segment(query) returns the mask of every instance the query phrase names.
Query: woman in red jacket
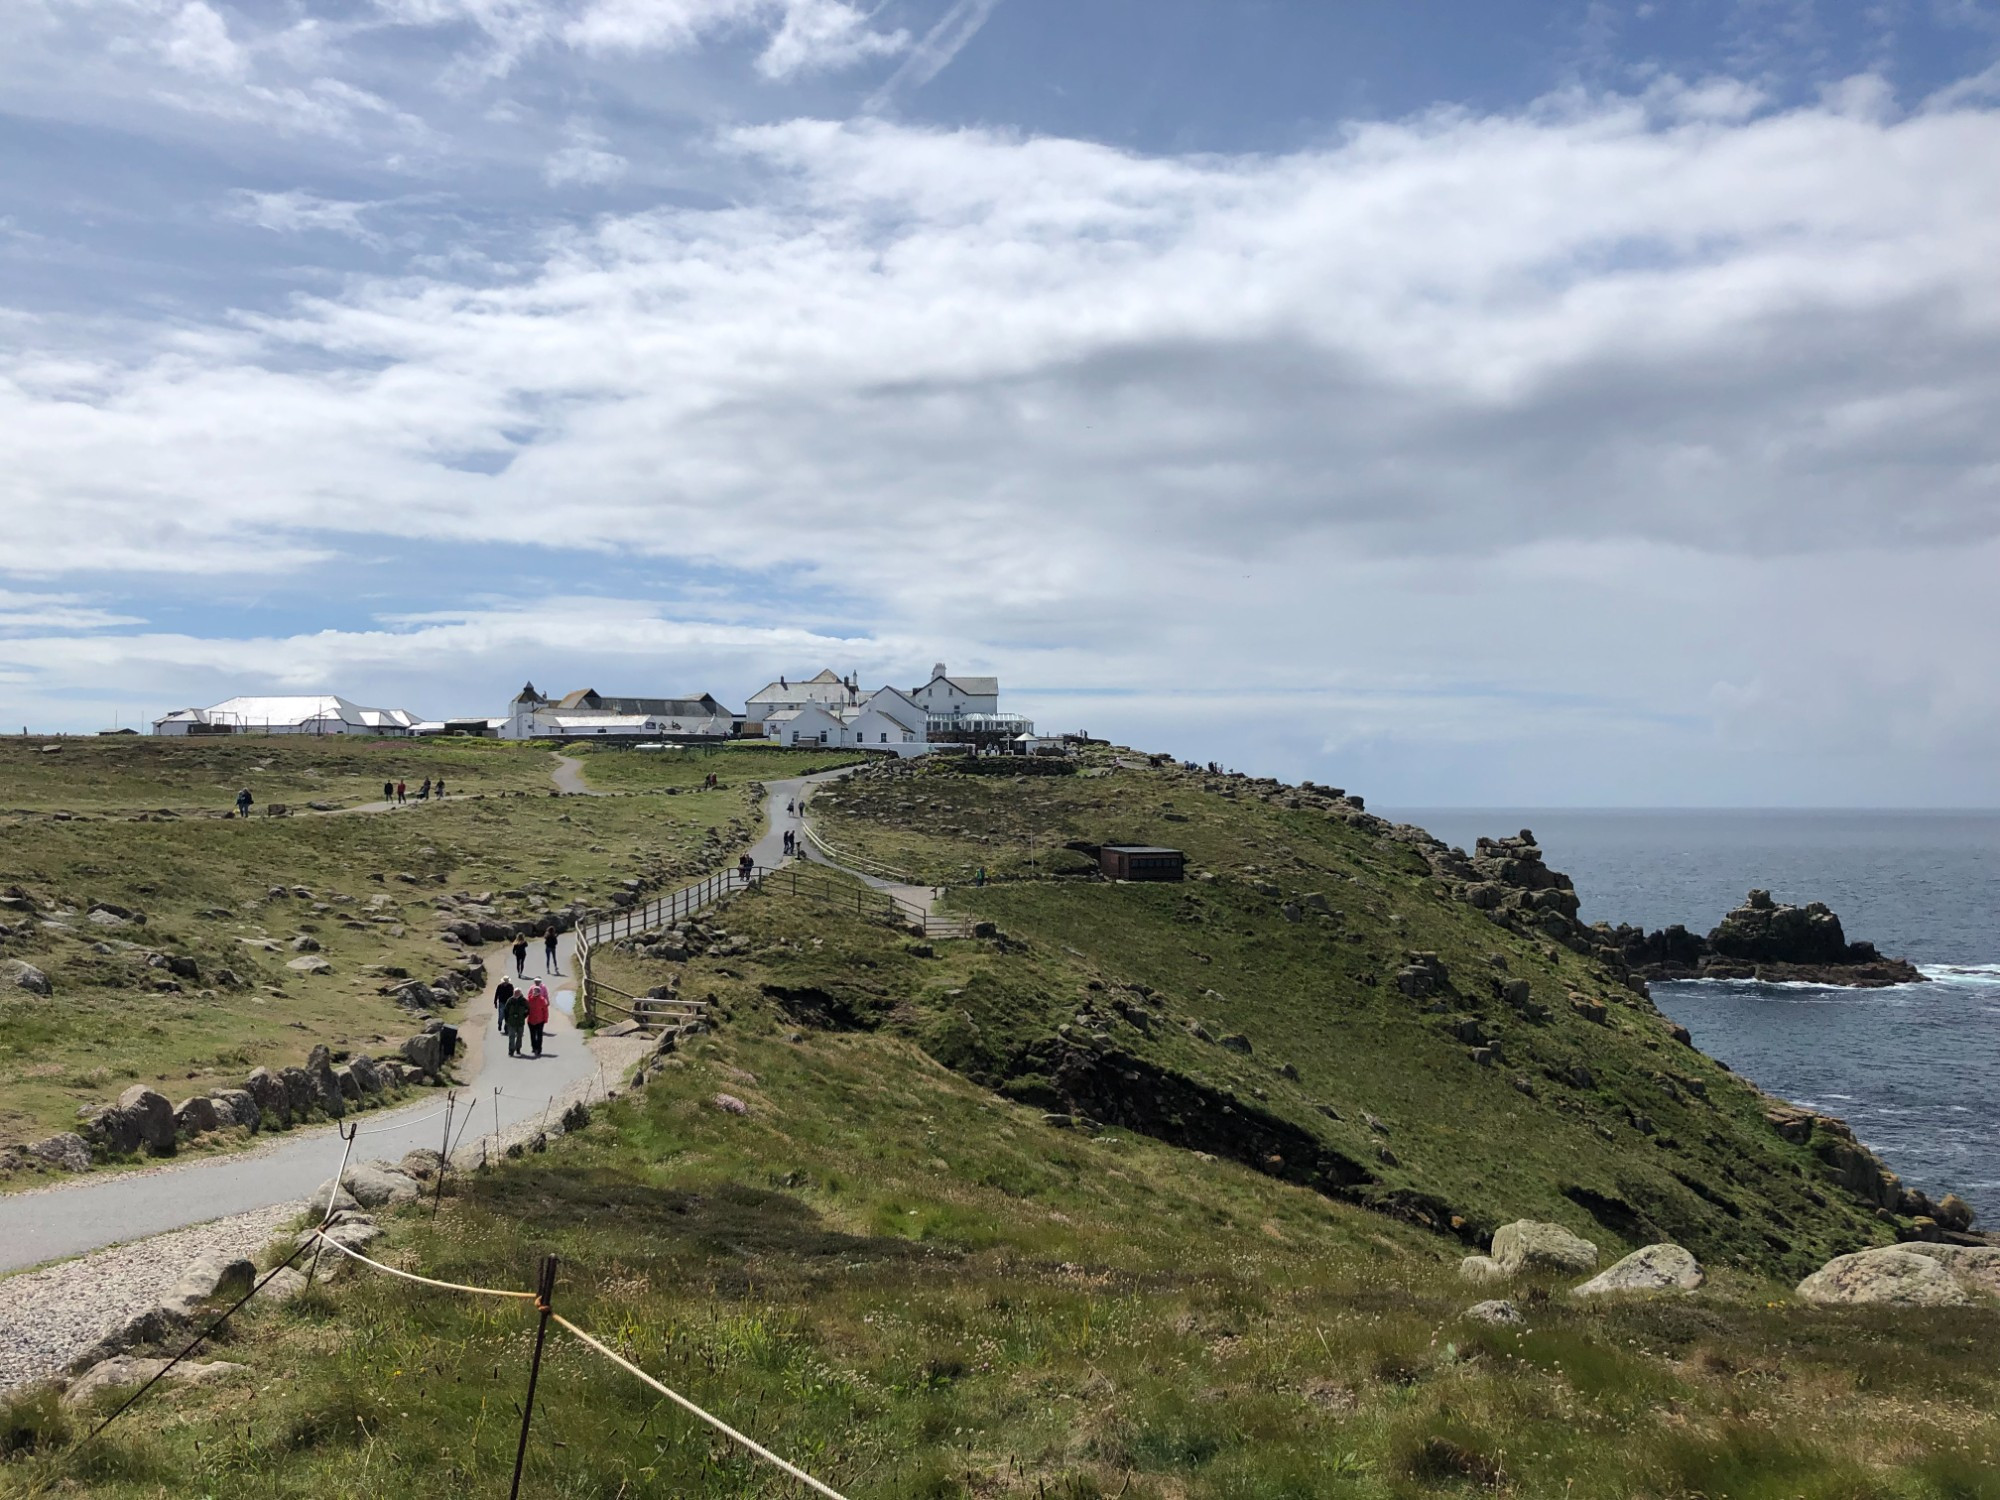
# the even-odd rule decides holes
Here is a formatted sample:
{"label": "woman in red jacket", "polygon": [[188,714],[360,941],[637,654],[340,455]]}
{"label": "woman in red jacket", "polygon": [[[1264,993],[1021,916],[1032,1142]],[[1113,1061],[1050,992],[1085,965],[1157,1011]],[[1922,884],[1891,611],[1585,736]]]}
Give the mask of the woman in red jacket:
{"label": "woman in red jacket", "polygon": [[545,985],[538,978],[527,992],[528,1011],[527,1020],[533,1055],[537,1057],[542,1056],[544,1029],[550,1016],[550,997]]}

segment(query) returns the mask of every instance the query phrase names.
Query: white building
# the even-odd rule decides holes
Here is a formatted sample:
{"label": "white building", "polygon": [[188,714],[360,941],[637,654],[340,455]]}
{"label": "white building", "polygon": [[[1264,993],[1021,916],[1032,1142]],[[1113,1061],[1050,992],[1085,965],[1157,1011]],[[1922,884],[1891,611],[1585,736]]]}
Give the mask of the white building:
{"label": "white building", "polygon": [[908,695],[933,720],[998,715],[998,677],[950,676],[944,663],[935,664],[931,679]]}
{"label": "white building", "polygon": [[363,735],[408,736],[419,721],[415,715],[403,710],[364,707],[335,694],[288,696],[238,696],[204,709],[190,708],[174,711],[153,722],[158,735],[189,736],[232,734],[277,735]]}
{"label": "white building", "polygon": [[755,735],[763,732],[763,727],[773,715],[815,707],[851,706],[858,703],[862,696],[853,677],[843,679],[829,669],[824,669],[812,678],[792,680],[782,676],[751,695],[747,701],[744,715],[745,733]]}
{"label": "white building", "polygon": [[839,746],[870,749],[905,756],[924,754],[929,748],[924,714],[908,696],[892,687],[857,695],[857,702],[809,703],[801,707],[775,709],[764,718],[764,734],[784,747]]}
{"label": "white building", "polygon": [[603,738],[625,740],[716,740],[729,738],[735,731],[736,716],[706,692],[695,698],[608,697],[590,689],[577,690],[558,700],[548,699],[528,683],[512,702],[508,716],[499,732],[501,738],[520,740],[544,738],[564,739]]}

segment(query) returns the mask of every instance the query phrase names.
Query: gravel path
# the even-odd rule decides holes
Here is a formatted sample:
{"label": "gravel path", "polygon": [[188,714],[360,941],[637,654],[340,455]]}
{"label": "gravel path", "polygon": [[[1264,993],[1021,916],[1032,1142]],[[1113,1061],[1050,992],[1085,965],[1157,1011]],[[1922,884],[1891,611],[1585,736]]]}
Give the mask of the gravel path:
{"label": "gravel path", "polygon": [[61,1371],[109,1330],[159,1302],[192,1262],[211,1253],[253,1258],[305,1207],[304,1201],[274,1205],[124,1245],[101,1249],[83,1257],[0,1281],[0,1391],[39,1380]]}

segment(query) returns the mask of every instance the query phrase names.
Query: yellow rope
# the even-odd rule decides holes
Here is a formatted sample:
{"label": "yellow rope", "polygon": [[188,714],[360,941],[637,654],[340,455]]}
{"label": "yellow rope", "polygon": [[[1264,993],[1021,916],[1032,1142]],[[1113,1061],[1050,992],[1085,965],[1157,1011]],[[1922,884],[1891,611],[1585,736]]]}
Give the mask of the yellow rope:
{"label": "yellow rope", "polygon": [[551,1319],[594,1349],[696,1417],[712,1426],[736,1442],[831,1500],[846,1500],[840,1494],[672,1390],[639,1367],[560,1315],[552,1314]]}
{"label": "yellow rope", "polygon": [[341,1243],[322,1230],[316,1232],[326,1245],[355,1260],[391,1275],[420,1284],[442,1289],[501,1298],[536,1301],[534,1292],[494,1289],[448,1282],[417,1275],[376,1261]]}

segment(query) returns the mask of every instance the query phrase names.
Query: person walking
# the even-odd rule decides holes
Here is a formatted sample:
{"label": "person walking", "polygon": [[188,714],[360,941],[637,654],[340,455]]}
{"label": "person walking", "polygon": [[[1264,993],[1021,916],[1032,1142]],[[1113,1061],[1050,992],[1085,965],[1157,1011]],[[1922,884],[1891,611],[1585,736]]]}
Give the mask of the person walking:
{"label": "person walking", "polygon": [[395,784],[395,799],[398,804],[406,802],[406,783],[400,779]]}
{"label": "person walking", "polygon": [[508,1040],[508,1056],[521,1056],[523,1031],[530,1012],[530,1004],[527,996],[518,989],[510,993],[502,1013],[504,1030]]}
{"label": "person walking", "polygon": [[985,868],[982,866],[977,869],[974,879],[974,883],[976,887],[984,887],[987,878]]}
{"label": "person walking", "polygon": [[445,779],[441,776],[437,778],[434,787],[434,793],[437,800],[443,800],[445,796]]}
{"label": "person walking", "polygon": [[426,776],[420,786],[417,801],[426,802],[430,799],[431,789],[430,777]]}
{"label": "person walking", "polygon": [[544,1031],[549,1019],[550,1009],[549,992],[541,980],[536,980],[526,994],[526,1022],[534,1057],[542,1056]]}
{"label": "person walking", "polygon": [[528,949],[527,939],[523,936],[517,937],[512,946],[512,954],[516,964],[517,976],[525,975],[525,965]]}
{"label": "person walking", "polygon": [[385,781],[383,788],[383,800],[386,802],[393,802],[395,791],[393,782]]}
{"label": "person walking", "polygon": [[503,977],[495,989],[494,1002],[498,1030],[504,1032],[506,1028],[505,1013],[506,1002],[515,994],[515,987],[509,979]]}
{"label": "person walking", "polygon": [[546,972],[552,975],[559,974],[558,959],[558,934],[552,926],[544,934],[543,942]]}
{"label": "person walking", "polygon": [[238,793],[235,800],[237,815],[241,818],[247,818],[254,799],[248,788],[242,788]]}

